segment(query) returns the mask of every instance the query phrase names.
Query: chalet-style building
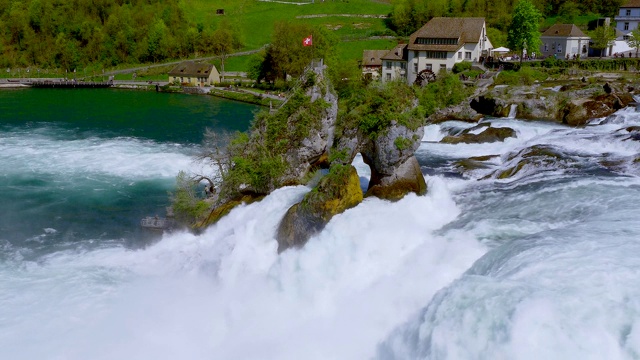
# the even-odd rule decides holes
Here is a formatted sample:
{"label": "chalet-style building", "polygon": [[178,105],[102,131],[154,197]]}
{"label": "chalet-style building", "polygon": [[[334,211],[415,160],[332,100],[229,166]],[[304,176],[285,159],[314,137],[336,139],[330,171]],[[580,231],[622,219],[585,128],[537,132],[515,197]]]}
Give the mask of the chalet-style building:
{"label": "chalet-style building", "polygon": [[382,62],[381,57],[385,55],[389,50],[363,50],[362,69],[363,77],[375,80],[379,79],[382,73]]}
{"label": "chalet-style building", "polygon": [[616,28],[622,32],[626,35],[630,33],[633,30],[637,28],[640,21],[640,0],[626,0],[626,2],[620,7],[618,15],[614,19],[617,24]]}
{"label": "chalet-style building", "polygon": [[398,44],[395,48],[390,51],[387,51],[385,55],[381,57],[382,63],[382,81],[384,82],[394,80],[399,78],[406,79],[407,77],[407,44]]}
{"label": "chalet-style building", "polygon": [[488,56],[492,46],[486,32],[485,18],[453,18],[437,17],[432,19],[411,35],[407,48],[407,83],[413,83],[420,72],[426,69],[436,73],[441,69],[451,70],[454,64],[462,61],[477,62],[483,57]]}
{"label": "chalet-style building", "polygon": [[582,58],[586,58],[589,52],[589,44],[590,38],[582,32],[579,28],[572,24],[555,24],[545,31],[541,36],[542,44],[540,48],[540,53],[545,57],[556,55],[559,58],[564,59],[568,56],[571,60],[579,55]]}
{"label": "chalet-style building", "polygon": [[220,83],[220,75],[217,69],[214,65],[201,63],[197,63],[193,61],[184,61],[173,68],[168,74],[170,83],[177,82],[183,85],[201,87]]}

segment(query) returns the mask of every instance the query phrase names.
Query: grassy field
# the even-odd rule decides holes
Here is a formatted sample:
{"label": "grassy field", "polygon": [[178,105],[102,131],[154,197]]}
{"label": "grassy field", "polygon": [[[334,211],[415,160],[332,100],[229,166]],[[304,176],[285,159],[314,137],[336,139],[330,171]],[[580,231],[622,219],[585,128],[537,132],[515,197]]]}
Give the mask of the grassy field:
{"label": "grassy field", "polygon": [[[197,23],[215,27],[224,19],[228,21],[241,32],[245,46],[245,50],[256,49],[270,42],[273,25],[278,21],[302,22],[326,27],[335,31],[340,38],[363,38],[385,30],[384,19],[332,16],[317,18],[298,18],[299,16],[325,14],[327,15],[344,14],[388,15],[392,8],[389,3],[369,0],[327,1],[316,0],[313,4],[299,5],[262,2],[255,0],[185,0],[185,7],[188,17]],[[224,9],[224,15],[216,15],[216,9]]]}

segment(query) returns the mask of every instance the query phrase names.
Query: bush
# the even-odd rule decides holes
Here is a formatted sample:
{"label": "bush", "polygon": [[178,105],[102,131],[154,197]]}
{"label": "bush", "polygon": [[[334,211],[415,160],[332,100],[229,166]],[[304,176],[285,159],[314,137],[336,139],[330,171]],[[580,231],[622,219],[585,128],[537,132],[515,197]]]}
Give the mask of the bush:
{"label": "bush", "polygon": [[462,62],[455,63],[452,69],[453,73],[457,74],[467,70],[470,70],[472,66],[471,62],[466,61],[462,61]]}
{"label": "bush", "polygon": [[446,73],[439,76],[436,81],[428,84],[424,87],[417,90],[417,94],[421,105],[427,115],[433,114],[438,109],[458,104],[467,98],[469,94],[469,90],[465,86],[460,80],[458,76],[450,73]]}
{"label": "bush", "polygon": [[509,85],[533,85],[537,79],[537,81],[544,81],[547,77],[546,73],[532,68],[527,66],[523,66],[519,71],[511,71],[507,70],[501,72],[495,81],[496,85],[502,84]]}

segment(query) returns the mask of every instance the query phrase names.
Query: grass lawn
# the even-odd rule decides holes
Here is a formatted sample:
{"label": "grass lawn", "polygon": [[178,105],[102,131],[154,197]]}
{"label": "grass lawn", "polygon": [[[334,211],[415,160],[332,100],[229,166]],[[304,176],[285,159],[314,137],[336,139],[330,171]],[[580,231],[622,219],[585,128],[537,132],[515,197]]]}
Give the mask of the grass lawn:
{"label": "grass lawn", "polygon": [[357,60],[362,60],[363,50],[391,50],[398,42],[394,40],[379,39],[381,40],[365,40],[344,42],[340,42],[337,46],[338,57],[340,61]]}
{"label": "grass lawn", "polygon": [[[240,30],[245,44],[245,49],[256,49],[269,42],[273,28],[274,22],[283,21],[301,22],[332,26],[342,25],[341,29],[347,24],[362,23],[367,25],[357,31],[346,30],[348,27],[340,33],[360,33],[366,37],[370,29],[379,30],[384,28],[382,19],[335,17],[329,17],[309,19],[300,19],[295,17],[299,16],[317,14],[353,14],[386,15],[393,9],[390,4],[369,0],[327,1],[316,0],[314,4],[302,5],[285,4],[248,0],[185,0],[185,10],[189,18],[198,23],[202,23],[206,26],[216,27],[224,17]],[[224,9],[226,15],[216,15],[216,9]]]}

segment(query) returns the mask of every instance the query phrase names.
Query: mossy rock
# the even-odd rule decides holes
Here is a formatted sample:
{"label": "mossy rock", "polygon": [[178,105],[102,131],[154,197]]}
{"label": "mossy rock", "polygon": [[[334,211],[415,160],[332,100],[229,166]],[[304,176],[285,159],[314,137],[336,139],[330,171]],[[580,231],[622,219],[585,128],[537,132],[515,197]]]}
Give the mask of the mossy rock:
{"label": "mossy rock", "polygon": [[281,252],[291,247],[301,247],[307,242],[309,238],[322,230],[332,217],[359,204],[363,198],[359,177],[354,167],[350,165],[334,164],[331,168],[329,173],[322,178],[316,187],[306,195],[300,203],[294,205],[288,210],[280,224],[277,232],[278,252]]}
{"label": "mossy rock", "polygon": [[365,195],[366,197],[373,196],[386,200],[395,201],[402,199],[407,194],[411,192],[421,195],[427,194],[427,186],[421,171],[420,166],[415,156],[412,156],[397,168],[395,174],[388,176],[382,176],[373,172],[369,183],[369,187]]}
{"label": "mossy rock", "polygon": [[216,207],[211,211],[207,217],[198,223],[193,226],[194,229],[203,229],[210,225],[214,224],[229,213],[232,209],[242,204],[249,204],[260,200],[265,197],[263,196],[244,195],[242,197],[230,200]]}

